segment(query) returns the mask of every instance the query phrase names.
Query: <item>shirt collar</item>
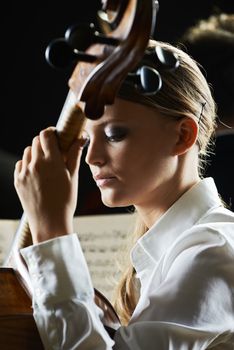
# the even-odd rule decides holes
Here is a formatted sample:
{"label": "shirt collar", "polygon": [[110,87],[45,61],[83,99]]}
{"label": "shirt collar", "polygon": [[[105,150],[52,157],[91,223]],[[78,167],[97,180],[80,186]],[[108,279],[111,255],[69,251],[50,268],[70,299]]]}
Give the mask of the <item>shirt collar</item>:
{"label": "shirt collar", "polygon": [[133,248],[131,254],[132,263],[137,272],[146,266],[147,260],[156,263],[165,252],[167,249],[175,240],[180,235],[186,230],[192,227],[196,223],[211,209],[222,206],[222,203],[217,191],[215,184],[212,178],[205,178],[197,183],[180,197],[167,211],[137,242]]}

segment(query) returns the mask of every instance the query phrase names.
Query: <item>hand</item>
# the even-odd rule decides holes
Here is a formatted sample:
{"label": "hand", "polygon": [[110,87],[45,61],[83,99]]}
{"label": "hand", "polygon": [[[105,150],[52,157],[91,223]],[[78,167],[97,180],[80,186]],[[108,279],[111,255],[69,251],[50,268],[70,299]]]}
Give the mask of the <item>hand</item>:
{"label": "hand", "polygon": [[32,146],[27,147],[24,151],[22,159],[16,163],[14,177],[15,187],[28,221],[34,243],[40,242],[62,235],[73,232],[73,217],[76,207],[78,187],[78,173],[82,149],[82,141],[76,140],[65,155],[60,152],[55,132],[55,128],[50,127],[44,130],[37,136],[33,139]]}

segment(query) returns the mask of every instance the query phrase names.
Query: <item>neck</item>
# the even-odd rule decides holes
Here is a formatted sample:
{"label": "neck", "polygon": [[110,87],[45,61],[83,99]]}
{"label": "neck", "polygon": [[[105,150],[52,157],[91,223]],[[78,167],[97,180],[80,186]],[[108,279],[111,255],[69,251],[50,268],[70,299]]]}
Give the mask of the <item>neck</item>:
{"label": "neck", "polygon": [[148,228],[152,227],[167,210],[186,192],[194,185],[200,181],[197,169],[191,166],[194,163],[190,163],[190,166],[185,169],[184,166],[180,167],[179,168],[176,174],[165,182],[164,182],[148,195],[147,196],[147,200],[142,201],[142,203],[138,203],[135,207],[141,218],[145,224]]}
{"label": "neck", "polygon": [[[148,202],[143,205],[136,206],[136,209],[140,216],[143,221],[148,228],[152,227],[155,223],[180,197],[194,185],[199,181],[193,181],[193,182],[189,184],[185,187],[186,186],[179,187],[181,186],[178,186],[176,191],[173,196],[170,193],[170,186],[167,188],[169,189],[168,193],[163,194],[163,199],[161,196],[160,200],[160,203],[157,203],[157,200],[151,201]],[[175,183],[173,183],[173,190],[175,190]]]}

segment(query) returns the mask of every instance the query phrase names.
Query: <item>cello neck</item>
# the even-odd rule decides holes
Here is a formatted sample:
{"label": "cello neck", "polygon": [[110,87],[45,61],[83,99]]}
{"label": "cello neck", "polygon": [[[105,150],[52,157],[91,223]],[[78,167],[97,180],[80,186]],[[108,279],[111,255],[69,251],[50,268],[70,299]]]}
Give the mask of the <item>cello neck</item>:
{"label": "cello neck", "polygon": [[75,94],[74,94],[71,89],[68,93],[67,97],[56,126],[56,131],[58,138],[59,145],[62,151],[67,151],[75,139],[80,138],[83,127],[86,119],[84,114],[82,110],[77,101]]}

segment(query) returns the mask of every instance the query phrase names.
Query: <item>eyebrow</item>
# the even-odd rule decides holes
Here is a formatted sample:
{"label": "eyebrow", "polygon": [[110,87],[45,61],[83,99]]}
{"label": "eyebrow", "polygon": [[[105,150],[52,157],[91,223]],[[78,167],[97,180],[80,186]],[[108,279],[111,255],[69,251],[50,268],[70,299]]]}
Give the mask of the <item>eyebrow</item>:
{"label": "eyebrow", "polygon": [[[124,122],[127,122],[123,119],[109,119],[111,120],[107,120],[103,122],[100,122],[100,123],[93,126],[95,128],[103,128],[103,129],[110,124],[126,123]],[[83,131],[88,133],[87,130],[87,124],[86,124],[83,130]]]}

